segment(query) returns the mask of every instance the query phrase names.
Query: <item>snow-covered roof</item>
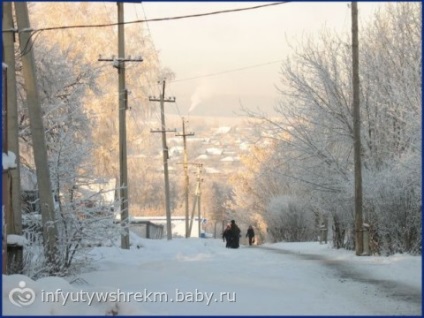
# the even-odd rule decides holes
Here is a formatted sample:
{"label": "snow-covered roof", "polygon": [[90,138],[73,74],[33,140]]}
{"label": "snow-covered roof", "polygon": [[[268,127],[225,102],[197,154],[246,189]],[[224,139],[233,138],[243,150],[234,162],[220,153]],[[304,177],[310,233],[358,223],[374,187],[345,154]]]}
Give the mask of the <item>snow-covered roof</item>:
{"label": "snow-covered roof", "polygon": [[206,167],[205,170],[206,173],[209,174],[217,174],[222,172],[217,169],[210,167]]}
{"label": "snow-covered roof", "polygon": [[209,158],[210,157],[205,154],[201,154],[203,155],[199,155],[196,159],[197,160],[208,160]]}
{"label": "snow-covered roof", "polygon": [[[176,171],[176,169],[174,167],[170,166],[168,166],[168,171]],[[157,169],[155,170],[159,172],[164,172],[164,168],[163,166]]]}
{"label": "snow-covered roof", "polygon": [[228,156],[220,160],[221,161],[229,162],[233,162],[234,160],[235,159],[231,156]]}
{"label": "snow-covered roof", "polygon": [[213,148],[207,148],[206,150],[206,154],[215,155],[221,155],[223,152],[223,150],[219,148],[211,147]]}
{"label": "snow-covered roof", "polygon": [[189,137],[191,138],[187,138],[187,142],[208,142],[209,138],[193,137]]}
{"label": "snow-covered roof", "polygon": [[227,127],[223,126],[218,128],[217,128],[214,133],[215,134],[225,134],[230,132],[232,128],[233,127]]}
{"label": "snow-covered roof", "polygon": [[241,150],[249,150],[251,146],[249,143],[244,142],[240,144],[239,147]]}

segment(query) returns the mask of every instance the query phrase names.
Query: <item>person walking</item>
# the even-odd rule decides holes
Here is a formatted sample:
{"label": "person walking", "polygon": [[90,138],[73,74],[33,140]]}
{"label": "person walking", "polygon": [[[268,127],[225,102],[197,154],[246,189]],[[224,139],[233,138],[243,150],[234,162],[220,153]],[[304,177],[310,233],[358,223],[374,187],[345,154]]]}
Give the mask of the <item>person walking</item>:
{"label": "person walking", "polygon": [[223,232],[222,237],[224,242],[226,242],[226,248],[229,248],[230,246],[231,239],[231,235],[230,231],[231,229],[230,224],[227,224],[227,226],[225,230]]}
{"label": "person walking", "polygon": [[251,246],[255,241],[255,234],[252,226],[250,225],[248,228],[246,235],[247,238],[248,236],[249,242],[249,246]]}
{"label": "person walking", "polygon": [[230,237],[231,239],[230,244],[230,248],[239,248],[239,240],[241,235],[239,234],[241,233],[240,228],[236,225],[235,220],[231,220],[230,229]]}

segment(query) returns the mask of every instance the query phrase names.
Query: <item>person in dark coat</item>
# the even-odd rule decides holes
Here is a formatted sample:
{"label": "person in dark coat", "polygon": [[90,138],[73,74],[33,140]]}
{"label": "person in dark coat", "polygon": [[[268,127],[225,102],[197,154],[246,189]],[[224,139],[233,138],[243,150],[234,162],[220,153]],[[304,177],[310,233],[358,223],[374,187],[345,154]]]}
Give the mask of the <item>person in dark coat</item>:
{"label": "person in dark coat", "polygon": [[226,242],[226,248],[229,248],[230,247],[231,237],[230,228],[230,224],[228,224],[226,228],[223,232],[222,237],[224,242]]}
{"label": "person in dark coat", "polygon": [[240,234],[241,232],[239,227],[235,224],[235,220],[231,220],[230,231],[230,236],[231,240],[230,244],[230,248],[239,248],[239,240],[241,235]]}
{"label": "person in dark coat", "polygon": [[254,242],[254,240],[255,234],[252,226],[250,225],[248,228],[246,235],[247,238],[248,236],[249,242],[250,247]]}

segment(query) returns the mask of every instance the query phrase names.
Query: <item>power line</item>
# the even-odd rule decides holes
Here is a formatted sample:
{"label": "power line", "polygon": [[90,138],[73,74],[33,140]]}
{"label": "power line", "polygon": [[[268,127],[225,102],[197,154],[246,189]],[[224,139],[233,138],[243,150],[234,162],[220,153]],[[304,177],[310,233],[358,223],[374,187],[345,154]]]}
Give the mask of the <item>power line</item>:
{"label": "power line", "polygon": [[[160,60],[159,55],[153,40],[153,36],[152,34],[148,23],[146,23],[146,25],[153,47],[154,52],[158,61],[160,62]],[[140,2],[143,14],[145,20],[149,20],[147,18],[146,12],[143,5],[143,2]],[[177,102],[176,99],[174,104],[178,113],[181,118],[182,116]],[[137,10],[135,10],[136,16],[138,20],[138,17]],[[151,86],[150,82],[148,82],[150,86]]]}
{"label": "power line", "polygon": [[[147,72],[146,77],[147,83],[150,89],[150,96],[154,96],[156,95],[160,96],[160,90],[158,86],[153,86],[153,83],[158,84],[157,80],[152,80],[151,72]],[[156,48],[153,39],[150,29],[149,25],[146,21],[146,25],[147,29],[156,59],[160,66],[160,59]],[[148,20],[143,5],[141,1],[141,6],[143,14],[145,20]],[[134,2],[134,9],[136,16],[137,20],[139,20],[139,18],[137,10],[137,6]],[[160,122],[160,118],[159,113],[155,112],[154,114],[157,121]],[[140,82],[140,77],[138,77],[137,80],[139,84],[140,88],[142,86]],[[142,29],[142,34],[144,30],[145,29]],[[144,40],[144,36],[142,40],[143,42]],[[140,98],[135,98],[138,99],[143,97],[138,97]]]}
{"label": "power line", "polygon": [[[182,118],[182,113],[181,115],[180,109],[176,100],[175,101],[174,103],[179,116]],[[173,96],[174,95],[171,89],[170,88],[169,90]]]}
{"label": "power line", "polygon": [[215,73],[205,74],[206,75],[201,75],[194,77],[179,79],[171,81],[173,82],[179,82],[192,80],[202,78],[215,76],[244,70],[259,67],[274,64],[283,62],[283,60],[274,60],[276,61],[272,61],[264,63],[248,66],[240,68],[223,71]]}
{"label": "power line", "polygon": [[[31,33],[27,40],[23,49],[19,52],[19,56],[17,57],[22,57],[29,53],[32,49],[36,40],[41,33],[40,31],[36,31],[32,33]],[[31,40],[32,37],[34,37],[32,41]],[[22,32],[26,32],[28,31],[24,31]]]}
{"label": "power line", "polygon": [[[146,23],[147,30],[149,34],[150,38],[153,48],[154,53],[159,64],[160,66],[160,60],[158,52],[154,43],[152,34],[148,23]],[[143,3],[141,1],[141,7],[143,12],[144,18],[146,21],[148,20],[144,9]],[[152,83],[149,79],[147,82],[150,88],[151,92],[154,96],[154,90],[152,87]],[[138,20],[138,18],[137,8],[136,4],[134,4],[135,8],[135,13]],[[158,87],[156,87],[157,89],[157,93],[159,96],[160,92],[160,91]]]}
{"label": "power line", "polygon": [[124,22],[111,23],[105,24],[81,25],[68,26],[50,27],[42,28],[38,29],[34,29],[31,31],[40,31],[63,30],[67,29],[88,28],[96,28],[116,26],[121,25],[141,23],[154,22],[167,21],[185,19],[190,18],[194,18],[213,15],[236,12],[251,10],[267,7],[279,5],[288,3],[291,1],[285,1],[281,2],[267,4],[254,6],[250,7],[234,9],[215,11],[211,12],[195,14],[179,16],[160,18],[147,19]]}

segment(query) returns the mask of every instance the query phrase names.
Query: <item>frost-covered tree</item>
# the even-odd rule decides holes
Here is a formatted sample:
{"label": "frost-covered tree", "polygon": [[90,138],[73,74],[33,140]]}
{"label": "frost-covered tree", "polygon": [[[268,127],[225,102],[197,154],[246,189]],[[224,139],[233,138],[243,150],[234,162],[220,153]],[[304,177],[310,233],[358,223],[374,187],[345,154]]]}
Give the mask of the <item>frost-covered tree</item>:
{"label": "frost-covered tree", "polygon": [[[421,3],[392,3],[376,14],[375,19],[363,25],[360,31],[360,60],[363,176],[364,182],[364,220],[370,224],[373,248],[381,248],[389,253],[400,251],[421,252],[421,198],[418,194],[421,190],[421,165],[419,160],[421,153],[420,117],[421,113]],[[261,119],[261,129],[269,133],[264,137],[278,140],[271,157],[273,162],[281,164],[274,167],[269,161],[263,161],[257,170],[272,169],[276,175],[260,175],[265,189],[272,193],[274,176],[279,175],[281,184],[295,186],[297,198],[308,197],[313,211],[332,214],[334,246],[352,248],[351,235],[355,232],[353,209],[354,204],[353,145],[351,106],[351,53],[349,36],[343,36],[323,31],[317,39],[309,38],[298,44],[294,54],[282,65],[280,90],[283,100],[276,109],[279,114],[277,119],[250,112],[251,116]],[[292,196],[292,192],[282,187],[279,194]],[[401,228],[395,228],[394,224],[402,224]]]}
{"label": "frost-covered tree", "polygon": [[[98,62],[99,55],[106,57],[116,56],[118,51],[117,42],[117,27],[69,29],[42,32],[36,40],[59,46],[62,51],[69,52],[69,56],[79,56],[81,62],[100,73],[95,82],[100,92],[87,90],[83,99],[84,109],[92,122],[93,154],[92,158],[95,163],[95,175],[107,178],[118,178],[119,174],[118,137],[118,78],[117,71],[110,62]],[[126,85],[129,91],[128,102],[129,108],[127,112],[127,143],[129,155],[150,155],[150,147],[154,146],[150,132],[150,128],[157,128],[152,117],[158,110],[157,106],[148,102],[148,96],[158,94],[157,82],[159,70],[158,56],[151,39],[146,33],[145,24],[130,24],[125,26],[125,35],[126,39],[125,48],[126,56],[142,56],[144,62],[126,63]],[[34,27],[38,28],[65,25],[69,26],[76,25],[110,24],[117,22],[117,8],[115,3],[75,2],[32,3],[30,12]],[[133,198],[139,198],[139,192],[148,187],[146,183],[141,185],[138,179],[144,180],[142,170],[139,166],[142,162],[129,161],[128,165],[129,185],[129,195]],[[129,11],[134,4],[126,4],[125,11]],[[146,169],[146,173],[154,173],[153,169]],[[140,201],[135,205],[141,205]]]}
{"label": "frost-covered tree", "polygon": [[210,182],[206,182],[202,187],[202,206],[204,206],[207,213],[207,217],[209,220],[213,220],[221,223],[229,220],[232,216],[231,208],[230,208],[232,200],[232,188],[227,184],[217,181]]}
{"label": "frost-covered tree", "polygon": [[[102,210],[101,217],[108,219],[108,227],[112,227],[112,215],[108,212],[103,214],[103,208],[97,203],[95,214],[97,222],[93,222],[92,211],[88,208],[83,208],[71,194],[77,188],[82,184],[81,180],[93,177],[93,166],[91,158],[93,147],[91,136],[92,125],[83,106],[84,97],[87,90],[98,91],[94,82],[99,73],[81,61],[80,56],[71,54],[67,51],[62,51],[57,45],[49,46],[42,42],[36,42],[31,49],[35,50],[37,73],[37,83],[42,107],[52,188],[57,202],[55,221],[59,231],[58,243],[60,252],[56,256],[60,267],[57,274],[62,274],[68,270],[77,252],[81,250],[82,241],[88,239],[88,232],[105,233],[98,228],[103,223],[99,220],[98,209]],[[26,214],[24,223],[26,235],[33,238],[31,248],[25,249],[29,261],[25,265],[25,270],[31,275],[43,275],[45,268],[43,255],[39,255],[38,261],[32,261],[38,256],[34,254],[37,250],[36,245],[42,243],[37,238],[37,232],[42,228],[36,213]],[[20,131],[22,154],[25,159],[21,161],[30,172],[35,169],[32,161],[31,142],[28,119],[24,105],[25,101],[25,92],[20,85],[19,95],[20,113]],[[92,194],[91,200],[97,201],[96,194]],[[91,215],[89,223],[87,215]],[[78,198],[82,201],[88,198]]]}

